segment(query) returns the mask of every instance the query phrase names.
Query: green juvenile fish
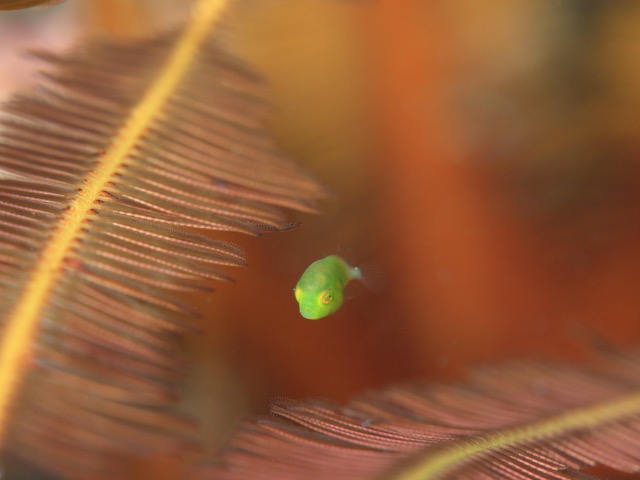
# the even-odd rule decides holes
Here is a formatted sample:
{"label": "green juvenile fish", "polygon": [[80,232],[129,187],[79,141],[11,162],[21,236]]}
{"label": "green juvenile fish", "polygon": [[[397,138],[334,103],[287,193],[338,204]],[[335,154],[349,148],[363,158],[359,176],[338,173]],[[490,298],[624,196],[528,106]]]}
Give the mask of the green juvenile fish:
{"label": "green juvenile fish", "polygon": [[314,320],[325,317],[335,312],[341,307],[344,298],[343,291],[347,283],[354,279],[363,279],[360,269],[351,266],[340,257],[335,255],[331,255],[314,262],[306,269],[295,288],[294,293],[299,305],[301,315],[305,318]]}

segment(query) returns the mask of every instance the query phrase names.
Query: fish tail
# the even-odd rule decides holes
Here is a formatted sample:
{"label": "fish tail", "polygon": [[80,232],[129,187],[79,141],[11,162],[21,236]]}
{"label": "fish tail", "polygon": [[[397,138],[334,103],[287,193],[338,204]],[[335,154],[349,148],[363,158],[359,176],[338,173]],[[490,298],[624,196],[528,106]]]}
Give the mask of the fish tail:
{"label": "fish tail", "polygon": [[388,277],[381,266],[376,264],[365,264],[358,268],[359,277],[353,277],[360,280],[367,289],[372,291],[378,293],[386,289],[388,285]]}

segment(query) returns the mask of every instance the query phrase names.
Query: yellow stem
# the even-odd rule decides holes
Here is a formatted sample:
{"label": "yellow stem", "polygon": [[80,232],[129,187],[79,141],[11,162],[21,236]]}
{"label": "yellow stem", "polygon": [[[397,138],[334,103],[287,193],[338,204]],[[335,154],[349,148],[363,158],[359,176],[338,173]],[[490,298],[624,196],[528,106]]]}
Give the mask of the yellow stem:
{"label": "yellow stem", "polygon": [[407,469],[403,469],[394,479],[399,480],[419,480],[436,479],[460,465],[462,461],[471,459],[472,456],[530,441],[548,438],[578,430],[600,427],[604,425],[640,412],[640,393],[627,395],[608,402],[603,402],[587,407],[570,411],[535,423],[494,432],[471,439],[467,442],[462,442],[431,454],[426,453],[425,458]]}
{"label": "yellow stem", "polygon": [[108,150],[104,154],[99,165],[85,181],[82,190],[73,201],[60,222],[59,226],[44,249],[38,265],[12,311],[5,320],[5,332],[0,344],[0,440],[5,440],[10,406],[19,386],[22,365],[27,358],[35,336],[42,309],[47,303],[51,291],[61,275],[64,260],[75,243],[82,227],[91,210],[97,207],[96,202],[107,184],[121,166],[135,144],[153,121],[188,69],[198,49],[210,34],[212,27],[226,5],[227,0],[198,0],[192,9],[191,20],[177,42],[166,63],[139,103],[134,108]]}

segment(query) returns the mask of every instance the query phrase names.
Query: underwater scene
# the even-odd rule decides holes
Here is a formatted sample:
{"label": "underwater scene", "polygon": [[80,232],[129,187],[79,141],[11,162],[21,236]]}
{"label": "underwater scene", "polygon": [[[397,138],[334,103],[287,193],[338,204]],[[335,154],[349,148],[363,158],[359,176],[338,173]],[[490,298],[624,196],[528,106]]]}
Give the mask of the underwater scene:
{"label": "underwater scene", "polygon": [[235,479],[631,479],[640,477],[640,5],[629,0],[40,0],[0,0],[0,479],[230,480]]}

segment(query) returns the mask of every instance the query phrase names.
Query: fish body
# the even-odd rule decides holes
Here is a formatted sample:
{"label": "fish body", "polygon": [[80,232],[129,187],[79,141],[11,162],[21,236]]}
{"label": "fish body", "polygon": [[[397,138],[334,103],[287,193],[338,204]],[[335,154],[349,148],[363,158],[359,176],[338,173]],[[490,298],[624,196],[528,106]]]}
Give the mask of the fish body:
{"label": "fish body", "polygon": [[295,297],[298,302],[301,315],[305,318],[313,320],[323,318],[337,311],[342,305],[344,298],[344,289],[347,283],[354,279],[363,279],[359,268],[353,267],[337,255],[331,255],[314,262],[303,273],[294,290]]}

